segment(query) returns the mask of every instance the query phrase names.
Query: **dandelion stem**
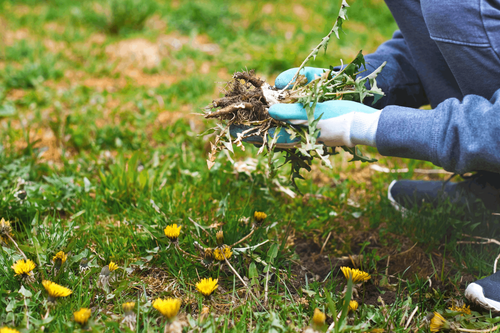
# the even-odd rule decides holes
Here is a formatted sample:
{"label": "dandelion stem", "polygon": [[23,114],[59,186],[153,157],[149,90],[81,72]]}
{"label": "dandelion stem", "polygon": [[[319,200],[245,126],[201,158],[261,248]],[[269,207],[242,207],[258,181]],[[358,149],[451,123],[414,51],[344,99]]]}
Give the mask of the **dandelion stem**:
{"label": "dandelion stem", "polygon": [[17,243],[15,241],[8,232],[7,235],[6,233],[7,237],[11,240],[17,249],[21,254],[24,258],[26,260],[27,260],[27,256],[24,253],[19,247]]}
{"label": "dandelion stem", "polygon": [[26,329],[29,330],[29,314],[28,316],[29,312],[28,307],[26,300],[26,297],[25,296],[23,297],[24,299],[25,314],[26,320]]}
{"label": "dandelion stem", "polygon": [[244,237],[232,245],[230,246],[233,247],[236,245],[241,243],[247,239],[255,232],[255,228],[253,226],[252,229],[249,234]]}
{"label": "dandelion stem", "polygon": [[222,254],[223,256],[225,261],[232,271],[239,279],[247,289],[248,291],[259,305],[261,306],[264,311],[268,313],[267,309],[264,307],[248,286],[247,284],[241,277],[238,273],[229,262],[225,256],[223,252]]}
{"label": "dandelion stem", "polygon": [[188,218],[193,224],[201,229],[205,232],[208,237],[211,237],[210,233],[202,226],[195,221],[190,217],[188,217]]}
{"label": "dandelion stem", "polygon": [[[286,90],[294,80],[295,81],[292,90],[294,90],[297,83],[297,79],[299,75],[301,69],[304,68],[308,61],[312,58],[316,56],[319,51],[323,48],[326,50],[327,44],[332,34],[332,33],[336,32],[340,29],[343,22],[345,18],[340,16],[340,12],[332,28],[326,37],[324,37],[320,43],[315,47],[302,63],[294,76],[282,91]],[[347,2],[346,4],[344,0],[341,7],[341,11],[346,7],[348,7]]]}
{"label": "dandelion stem", "polygon": [[404,328],[406,330],[409,326],[415,314],[418,310],[419,306],[417,306],[411,314]]}
{"label": "dandelion stem", "polygon": [[481,330],[469,329],[458,327],[457,329],[458,331],[467,332],[491,332],[497,330],[500,326],[500,324],[489,329]]}
{"label": "dandelion stem", "polygon": [[265,284],[264,302],[264,305],[267,306],[268,306],[268,293],[269,275],[270,267],[266,267],[268,268],[266,273]]}
{"label": "dandelion stem", "polygon": [[[47,306],[47,311],[43,318],[41,319],[43,320],[47,319],[48,316],[50,312],[50,306]],[[43,325],[41,328],[42,333],[43,332],[45,328]]]}
{"label": "dandelion stem", "polygon": [[198,259],[198,257],[191,254],[185,251],[181,248],[180,247],[177,243],[175,246],[179,251],[185,255],[189,256],[193,258]]}

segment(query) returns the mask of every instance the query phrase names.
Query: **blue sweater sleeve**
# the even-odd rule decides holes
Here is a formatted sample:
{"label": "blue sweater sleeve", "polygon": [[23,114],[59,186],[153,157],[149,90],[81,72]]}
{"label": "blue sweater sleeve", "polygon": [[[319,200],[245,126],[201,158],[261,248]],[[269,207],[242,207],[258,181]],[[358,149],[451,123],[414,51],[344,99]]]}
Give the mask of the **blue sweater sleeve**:
{"label": "blue sweater sleeve", "polygon": [[359,76],[365,76],[371,73],[385,61],[388,62],[377,78],[377,84],[384,92],[386,96],[379,100],[376,104],[372,105],[373,99],[365,99],[364,104],[372,106],[376,108],[381,109],[388,105],[397,105],[411,107],[419,107],[429,103],[418,75],[412,63],[411,55],[404,38],[399,30],[394,33],[392,39],[380,45],[376,52],[365,56],[367,71]]}
{"label": "blue sweater sleeve", "polygon": [[455,98],[447,99],[431,110],[423,110],[398,106],[386,106],[382,112],[379,120],[376,137],[376,142],[379,152],[384,155],[424,160],[429,161],[451,172],[462,173],[474,171],[487,171],[500,173],[500,89],[498,89],[490,100],[476,95],[466,95],[462,102]]}

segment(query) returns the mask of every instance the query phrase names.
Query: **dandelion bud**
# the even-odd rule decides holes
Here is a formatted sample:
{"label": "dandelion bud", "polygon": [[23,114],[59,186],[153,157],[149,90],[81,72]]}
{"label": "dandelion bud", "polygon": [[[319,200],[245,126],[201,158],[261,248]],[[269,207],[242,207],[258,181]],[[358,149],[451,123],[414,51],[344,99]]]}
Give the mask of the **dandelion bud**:
{"label": "dandelion bud", "polygon": [[135,329],[136,319],[136,315],[134,311],[135,306],[135,302],[127,302],[122,305],[122,306],[124,313],[124,318],[121,322],[128,326],[130,330],[134,331]]}
{"label": "dandelion bud", "polygon": [[213,253],[213,249],[208,247],[204,249],[204,257],[205,259],[211,261],[209,260],[213,260],[214,257]]}
{"label": "dandelion bud", "polygon": [[20,200],[24,200],[27,196],[27,192],[25,190],[21,190],[17,192],[17,196]]}
{"label": "dandelion bud", "polygon": [[314,312],[313,319],[312,317],[313,324],[316,328],[320,328],[324,326],[326,318],[326,315],[317,308],[316,308]]}
{"label": "dandelion bud", "polygon": [[81,259],[79,267],[81,273],[91,268],[88,265],[89,261],[88,258],[85,257]]}
{"label": "dandelion bud", "polygon": [[12,229],[10,221],[6,221],[3,217],[0,221],[0,234],[6,235],[10,235],[12,231]]}
{"label": "dandelion bud", "polygon": [[352,299],[349,303],[349,306],[348,311],[352,311],[352,312],[356,311],[359,305],[357,301],[353,300]]}
{"label": "dandelion bud", "polygon": [[220,246],[220,245],[224,244],[224,238],[223,231],[221,230],[217,232],[216,235],[217,244]]}
{"label": "dandelion bud", "polygon": [[67,259],[67,255],[62,251],[59,251],[52,259],[54,263],[56,269],[60,269],[60,268],[64,263]]}

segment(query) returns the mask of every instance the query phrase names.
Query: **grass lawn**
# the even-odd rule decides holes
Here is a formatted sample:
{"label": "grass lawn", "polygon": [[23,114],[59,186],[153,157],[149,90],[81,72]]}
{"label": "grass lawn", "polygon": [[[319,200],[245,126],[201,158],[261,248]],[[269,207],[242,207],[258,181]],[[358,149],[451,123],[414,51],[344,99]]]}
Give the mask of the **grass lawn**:
{"label": "grass lawn", "polygon": [[[281,168],[275,180],[268,179],[267,156],[258,155],[255,146],[218,156],[211,171],[205,164],[213,136],[201,134],[216,124],[201,117],[202,108],[214,100],[234,72],[252,68],[271,84],[280,72],[298,65],[330,30],[341,2],[203,0],[199,1],[113,0],[106,1],[32,0],[2,0],[0,4],[0,215],[7,222],[0,222],[0,326],[24,332],[69,332],[82,329],[105,332],[301,332],[308,327],[317,331],[356,332],[391,332],[428,331],[435,310],[456,326],[469,329],[487,329],[499,322],[495,315],[467,303],[462,295],[468,283],[491,274],[498,251],[497,244],[480,244],[471,235],[491,238],[498,235],[496,224],[477,224],[452,218],[447,207],[403,216],[392,208],[386,196],[388,184],[395,179],[445,179],[451,176],[429,163],[381,156],[375,149],[363,148],[363,152],[378,159],[377,166],[358,162],[349,163],[350,156],[344,152],[332,157],[332,170],[318,164],[298,182],[301,195],[287,182],[288,167]],[[328,50],[309,65],[322,68],[350,61],[361,48],[367,55],[398,28],[382,0],[351,1],[343,37],[331,41]],[[371,277],[354,288],[339,267],[359,268]],[[16,275],[12,265],[25,257],[36,264],[32,274]],[[217,279],[217,287],[198,283],[207,278]],[[348,310],[350,298],[358,302],[357,310]],[[52,281],[70,291],[41,281]],[[89,321],[85,313],[81,308],[91,309]],[[180,300],[160,303],[169,298]]]}

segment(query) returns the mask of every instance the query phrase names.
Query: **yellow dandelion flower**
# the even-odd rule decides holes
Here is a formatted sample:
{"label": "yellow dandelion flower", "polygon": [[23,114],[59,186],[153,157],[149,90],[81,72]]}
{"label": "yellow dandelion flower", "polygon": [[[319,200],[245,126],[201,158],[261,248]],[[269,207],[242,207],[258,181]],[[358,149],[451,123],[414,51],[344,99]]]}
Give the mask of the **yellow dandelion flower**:
{"label": "yellow dandelion flower", "polygon": [[349,303],[349,306],[348,311],[354,311],[352,312],[356,311],[359,305],[357,301],[353,300],[352,299]]}
{"label": "yellow dandelion flower", "polygon": [[177,316],[178,313],[181,305],[181,301],[178,299],[168,298],[164,300],[165,299],[157,298],[153,303],[153,307],[158,310],[161,314],[169,320],[170,320]]}
{"label": "yellow dandelion flower", "polygon": [[65,287],[59,285],[53,282],[47,280],[43,280],[42,283],[49,295],[49,301],[54,301],[58,297],[64,297],[69,296],[72,292],[71,290]]}
{"label": "yellow dandelion flower", "polygon": [[255,219],[257,223],[261,223],[263,220],[267,218],[267,214],[263,212],[255,211],[254,214],[254,219]]}
{"label": "yellow dandelion flower", "polygon": [[168,225],[164,230],[164,232],[167,238],[168,238],[173,242],[177,241],[178,236],[179,238],[181,227],[183,226],[177,226],[177,224],[172,224],[174,225]]}
{"label": "yellow dandelion flower", "polygon": [[201,281],[196,284],[196,287],[199,292],[205,296],[209,296],[210,295],[217,289],[218,285],[218,279],[207,278],[209,279],[203,278],[205,279],[201,279]]}
{"label": "yellow dandelion flower", "polygon": [[3,327],[1,328],[0,329],[0,333],[21,333],[18,330],[9,328],[7,327]]}
{"label": "yellow dandelion flower", "polygon": [[466,306],[464,303],[462,307],[458,307],[454,305],[451,306],[453,307],[448,308],[452,311],[459,312],[463,313],[461,315],[463,316],[465,314],[470,315],[471,313],[470,306]]}
{"label": "yellow dandelion flower", "polygon": [[430,324],[430,331],[433,332],[438,332],[442,329],[448,329],[450,326],[448,322],[442,315],[437,312],[434,312]]}
{"label": "yellow dandelion flower", "polygon": [[63,251],[59,251],[52,259],[54,263],[56,268],[60,268],[63,263],[67,260],[67,256]]}
{"label": "yellow dandelion flower", "polygon": [[312,320],[314,325],[319,328],[323,327],[325,323],[326,317],[326,315],[317,308],[314,310],[314,314]]}
{"label": "yellow dandelion flower", "polygon": [[221,245],[224,243],[224,238],[223,231],[221,230],[217,232],[216,235],[217,244],[220,246]]}
{"label": "yellow dandelion flower", "polygon": [[213,251],[213,255],[216,260],[221,261],[225,261],[223,260],[228,259],[232,256],[233,252],[231,251],[231,247],[226,245],[221,245],[223,246],[218,247]]}
{"label": "yellow dandelion flower", "polygon": [[352,269],[348,267],[341,267],[341,269],[346,279],[352,278],[353,283],[357,283],[364,282],[370,279],[371,277],[369,274],[363,271],[356,269]]}
{"label": "yellow dandelion flower", "polygon": [[10,267],[14,270],[16,276],[19,275],[25,277],[29,276],[33,274],[32,272],[35,267],[36,267],[35,263],[31,260],[30,259],[24,260],[26,259],[20,259]]}
{"label": "yellow dandelion flower", "polygon": [[128,313],[134,310],[135,304],[135,302],[127,302],[123,304],[122,303],[122,307],[125,313]]}
{"label": "yellow dandelion flower", "polygon": [[56,260],[60,260],[62,265],[67,259],[67,255],[63,252],[65,251],[60,251],[52,258],[53,262],[56,262]]}
{"label": "yellow dandelion flower", "polygon": [[0,221],[0,234],[6,235],[10,235],[12,231],[12,229],[10,221],[6,221],[3,217]]}
{"label": "yellow dandelion flower", "polygon": [[81,309],[73,313],[74,321],[78,323],[82,326],[86,326],[91,315],[91,310],[87,308],[79,308]]}
{"label": "yellow dandelion flower", "polygon": [[120,267],[116,264],[117,263],[111,262],[110,263],[108,266],[109,271],[111,272],[116,270]]}

